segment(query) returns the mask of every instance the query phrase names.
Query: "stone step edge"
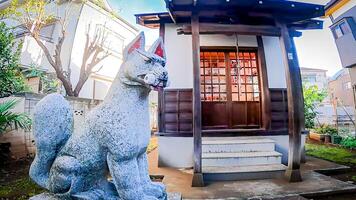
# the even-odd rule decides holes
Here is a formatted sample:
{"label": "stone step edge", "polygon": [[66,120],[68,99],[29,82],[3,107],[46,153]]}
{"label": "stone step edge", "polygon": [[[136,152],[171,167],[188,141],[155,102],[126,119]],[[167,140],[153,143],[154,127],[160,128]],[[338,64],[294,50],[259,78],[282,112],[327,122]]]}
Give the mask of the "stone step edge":
{"label": "stone step edge", "polygon": [[220,167],[208,166],[202,167],[202,173],[205,174],[220,174],[239,173],[245,173],[264,172],[283,171],[285,171],[287,168],[288,167],[282,164],[269,164],[267,165],[256,165],[238,166]]}
{"label": "stone step edge", "polygon": [[261,140],[257,139],[255,140],[251,139],[253,140],[204,140],[202,141],[202,145],[219,145],[236,144],[269,144],[271,143],[275,144],[275,141],[273,140],[265,139]]}
{"label": "stone step edge", "polygon": [[245,158],[264,157],[281,157],[282,155],[281,153],[274,151],[267,151],[269,152],[263,151],[259,151],[255,152],[226,152],[212,153],[208,153],[206,152],[202,153],[202,159],[213,159],[234,158]]}

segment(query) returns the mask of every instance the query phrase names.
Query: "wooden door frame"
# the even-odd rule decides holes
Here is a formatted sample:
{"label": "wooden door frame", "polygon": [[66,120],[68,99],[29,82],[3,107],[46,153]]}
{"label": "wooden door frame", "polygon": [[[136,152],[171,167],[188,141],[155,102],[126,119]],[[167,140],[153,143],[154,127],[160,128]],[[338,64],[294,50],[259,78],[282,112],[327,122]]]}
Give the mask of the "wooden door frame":
{"label": "wooden door frame", "polygon": [[258,45],[257,50],[257,54],[258,64],[260,72],[260,78],[261,78],[260,82],[261,86],[261,95],[262,97],[261,102],[262,104],[261,109],[263,129],[267,130],[271,130],[271,101],[270,91],[268,78],[267,67],[265,52],[264,47],[263,40],[262,36],[256,36],[257,41]]}
{"label": "wooden door frame", "polygon": [[[265,55],[262,37],[256,35],[257,39],[258,47],[239,47],[239,50],[246,51],[255,51],[256,53],[260,80],[259,81],[260,87],[261,101],[260,105],[261,125],[261,129],[268,130],[270,130],[271,114],[270,108],[271,102],[268,81],[267,69]],[[224,52],[237,51],[236,47],[230,46],[201,46],[200,49],[202,51],[222,51]]]}
{"label": "wooden door frame", "polygon": [[[202,50],[201,48],[201,52],[212,52],[216,53],[216,52],[224,54],[224,58],[225,68],[224,67],[225,73],[225,85],[224,83],[226,90],[225,92],[226,96],[226,101],[210,101],[204,102],[205,103],[209,105],[210,104],[218,103],[222,104],[223,103],[224,104],[224,108],[226,112],[226,118],[229,120],[225,120],[226,124],[217,125],[211,126],[206,126],[202,125],[202,129],[207,130],[220,130],[220,129],[224,130],[228,130],[231,126],[231,112],[228,111],[231,110],[231,101],[232,97],[231,92],[228,91],[231,90],[231,83],[227,81],[230,73],[229,70],[230,70],[229,66],[225,66],[229,63],[228,53],[231,51],[225,50],[214,50],[216,49]],[[213,77],[212,75],[212,79],[210,84],[213,85]],[[202,110],[202,120],[203,118],[203,113],[204,109],[203,109]],[[221,92],[219,89],[219,94],[221,94]],[[219,85],[221,84],[219,80]],[[203,105],[203,101],[201,101],[201,102]],[[202,68],[202,66],[199,67]],[[206,74],[203,75],[206,76]],[[202,108],[203,108],[203,106],[202,104]]]}

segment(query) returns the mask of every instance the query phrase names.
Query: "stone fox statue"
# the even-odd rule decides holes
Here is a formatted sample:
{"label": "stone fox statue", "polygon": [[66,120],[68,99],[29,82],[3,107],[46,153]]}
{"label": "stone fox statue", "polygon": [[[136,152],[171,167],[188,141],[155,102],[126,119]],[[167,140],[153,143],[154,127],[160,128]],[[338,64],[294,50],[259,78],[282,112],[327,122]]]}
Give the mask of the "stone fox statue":
{"label": "stone fox statue", "polygon": [[[61,95],[55,94],[48,95],[37,104],[34,115],[34,135],[37,149],[37,153],[30,169],[30,176],[36,183],[50,192],[51,199],[112,199],[135,200],[149,200],[166,199],[165,185],[151,182],[148,172],[148,166],[146,152],[150,137],[149,114],[149,106],[148,95],[152,89],[161,89],[167,86],[168,74],[165,68],[165,53],[162,38],[158,40],[149,51],[145,51],[145,39],[142,32],[134,41],[124,49],[124,61],[104,101],[86,116],[83,130],[72,134],[73,120],[72,110],[69,104]],[[111,174],[112,181],[107,180]]]}

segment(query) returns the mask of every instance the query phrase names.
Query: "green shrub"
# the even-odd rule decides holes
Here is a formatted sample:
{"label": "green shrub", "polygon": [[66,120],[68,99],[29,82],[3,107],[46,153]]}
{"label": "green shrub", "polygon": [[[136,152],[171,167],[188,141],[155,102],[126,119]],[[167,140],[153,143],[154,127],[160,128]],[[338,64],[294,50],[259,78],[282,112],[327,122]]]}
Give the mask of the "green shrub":
{"label": "green shrub", "polygon": [[27,114],[23,113],[15,113],[11,111],[16,105],[19,102],[15,100],[11,100],[7,101],[3,102],[5,103],[0,103],[0,135],[5,133],[8,128],[13,128],[17,129],[19,128],[29,130],[31,126],[31,120]]}
{"label": "green shrub", "polygon": [[356,138],[352,137],[346,137],[348,138],[344,138],[341,142],[341,145],[346,148],[355,149],[356,147]]}
{"label": "green shrub", "polygon": [[15,93],[23,92],[28,91],[28,87],[25,82],[25,79],[21,71],[20,54],[21,56],[21,43],[19,44],[16,40],[16,38],[11,29],[7,27],[4,22],[0,22],[0,98],[9,96]]}
{"label": "green shrub", "polygon": [[305,124],[306,128],[310,129],[315,128],[315,120],[317,116],[316,108],[318,104],[322,102],[326,97],[327,96],[327,92],[325,91],[319,90],[317,86],[307,86],[303,85],[304,106],[305,122]]}
{"label": "green shrub", "polygon": [[338,130],[334,127],[330,125],[322,124],[324,125],[322,125],[314,130],[319,134],[334,135],[338,135]]}

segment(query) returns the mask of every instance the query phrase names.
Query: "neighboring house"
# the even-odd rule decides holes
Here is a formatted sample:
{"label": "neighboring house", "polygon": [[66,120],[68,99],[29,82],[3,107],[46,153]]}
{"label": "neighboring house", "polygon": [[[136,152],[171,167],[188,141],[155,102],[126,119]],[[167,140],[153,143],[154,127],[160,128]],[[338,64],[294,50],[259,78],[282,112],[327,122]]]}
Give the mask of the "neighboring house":
{"label": "neighboring house", "polygon": [[353,93],[355,93],[356,77],[356,23],[356,0],[331,0],[326,6],[326,16],[330,17],[333,24],[330,27],[335,39],[336,44],[338,49],[342,64],[343,67],[348,69],[350,74],[351,82],[351,86],[353,89]]}
{"label": "neighboring house", "polygon": [[[312,4],[278,0],[252,1],[248,0],[232,1],[200,0],[196,1],[176,0],[165,0],[168,12],[140,14],[136,15],[138,24],[150,28],[159,28],[160,34],[164,39],[167,58],[167,64],[171,85],[159,94],[159,131],[159,166],[164,166],[180,168],[194,167],[193,186],[202,186],[205,180],[230,180],[274,177],[285,172],[290,181],[299,181],[300,152],[304,145],[305,134],[301,135],[304,125],[300,123],[304,119],[301,77],[293,37],[301,36],[300,30],[322,28],[322,22],[311,19],[324,15],[324,6]],[[288,115],[294,126],[288,127]],[[295,137],[288,137],[288,129]],[[290,161],[287,170],[284,166]],[[295,111],[288,113],[287,108]],[[287,101],[287,96],[294,97]],[[248,138],[242,136],[253,136]]]}
{"label": "neighboring house", "polygon": [[[327,70],[312,68],[305,68],[301,67],[301,73],[303,84],[307,87],[313,86],[317,86],[319,90],[323,91],[327,91],[328,85],[328,79],[326,74]],[[332,124],[333,120],[333,116],[330,112],[330,108],[332,108],[332,104],[330,102],[330,98],[326,97],[323,101],[316,106],[316,112],[317,116],[316,117],[315,122],[317,126],[323,124]]]}
{"label": "neighboring house", "polygon": [[339,127],[346,127],[353,132],[355,127],[354,128],[353,122],[355,119],[354,110],[355,106],[354,101],[354,97],[349,70],[344,68],[336,73],[329,81],[328,88],[329,95],[333,110],[333,117],[331,117],[332,123],[337,125]]}
{"label": "neighboring house", "polygon": [[353,96],[351,80],[349,72],[347,69],[342,69],[339,71],[333,76],[329,79],[328,87],[329,91],[328,90],[331,100],[335,100],[336,97],[339,101],[339,104],[343,104],[341,105],[346,106],[354,107],[354,96]]}
{"label": "neighboring house", "polygon": [[[137,29],[120,17],[113,15],[108,4],[104,1],[104,5],[99,6],[93,2],[87,1],[83,4],[78,1],[73,1],[70,10],[70,15],[68,15],[66,39],[65,39],[61,56],[64,70],[71,73],[72,84],[75,86],[79,77],[80,67],[82,63],[83,54],[89,25],[91,29],[89,33],[92,38],[97,31],[105,31],[106,37],[104,47],[111,55],[97,65],[96,69],[101,68],[101,70],[91,75],[81,91],[78,98],[68,98],[72,106],[75,118],[75,122],[74,126],[78,127],[83,120],[86,113],[100,101],[92,101],[92,99],[100,100],[104,99],[109,88],[120,67],[123,57],[123,48],[135,38],[138,33]],[[54,72],[53,68],[48,63],[42,50],[38,45],[24,30],[21,25],[9,19],[2,20],[9,26],[15,27],[15,33],[18,39],[23,41],[23,46],[21,52],[21,63],[24,69],[28,68],[33,64],[38,65],[40,69],[53,76]],[[32,132],[27,132],[22,130],[18,130],[1,136],[1,143],[11,142],[11,155],[17,158],[22,158],[33,154],[35,149]],[[9,98],[19,99],[21,101],[14,110],[32,115],[34,107],[43,96],[34,94],[32,95],[26,94]],[[60,25],[53,23],[43,28],[41,32],[41,37],[45,44],[52,50],[58,38]],[[33,91],[38,92],[40,88],[38,78],[29,78],[29,84]],[[60,13],[62,17],[64,9],[68,8],[68,1],[62,1],[58,8],[54,13]],[[0,1],[0,10],[8,6],[10,1]]]}
{"label": "neighboring house", "polygon": [[312,68],[306,68],[302,67],[301,69],[301,73],[303,84],[305,84],[307,86],[317,86],[319,90],[326,90],[327,88],[327,76],[326,74],[327,70]]}
{"label": "neighboring house", "polygon": [[[118,16],[114,15],[106,0],[102,1],[104,4],[97,4],[98,1],[93,0],[80,3],[83,1],[72,1],[72,5],[70,5],[70,11],[68,16],[66,37],[63,46],[61,56],[64,70],[70,73],[72,84],[74,88],[78,81],[84,50],[86,39],[86,34],[89,32],[91,38],[94,38],[98,31],[102,31],[107,35],[104,44],[104,49],[108,51],[111,55],[103,60],[94,70],[100,69],[100,71],[92,74],[80,92],[79,97],[100,100],[104,98],[110,86],[112,81],[117,73],[122,62],[122,55],[124,46],[130,42],[138,34],[138,30],[132,25]],[[49,64],[42,50],[37,44],[24,30],[21,25],[9,19],[3,20],[10,26],[15,26],[15,33],[18,39],[23,40],[23,45],[21,57],[21,62],[24,68],[28,68],[32,65],[37,65],[43,70],[48,73],[54,73],[53,69]],[[41,30],[41,37],[46,45],[53,51],[53,47],[57,41],[60,29],[59,23],[48,24],[48,25]],[[52,12],[57,13],[59,17],[63,17],[66,9],[68,9],[69,1],[64,1]],[[36,93],[39,87],[35,84],[39,84],[38,79],[30,79],[30,84]],[[4,9],[8,6],[10,1],[0,1],[0,9]],[[53,3],[49,5],[51,10]]]}

